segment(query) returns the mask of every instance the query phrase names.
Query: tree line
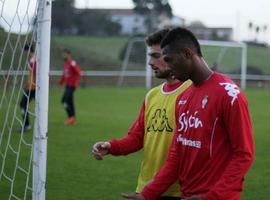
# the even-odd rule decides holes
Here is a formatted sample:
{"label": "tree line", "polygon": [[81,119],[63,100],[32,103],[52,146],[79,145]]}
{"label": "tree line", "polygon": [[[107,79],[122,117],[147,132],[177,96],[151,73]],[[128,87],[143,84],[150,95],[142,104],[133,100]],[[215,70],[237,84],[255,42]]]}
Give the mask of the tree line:
{"label": "tree line", "polygon": [[[54,0],[52,8],[52,29],[53,33],[61,35],[67,34],[82,35],[93,35],[104,36],[119,35],[121,31],[121,25],[117,22],[111,20],[110,14],[103,11],[91,9],[79,9],[75,8],[75,0]],[[172,14],[172,8],[167,0],[133,0],[134,6],[134,12],[140,15],[145,16],[145,24],[149,33],[157,28],[157,19],[159,14],[164,13],[171,18]]]}

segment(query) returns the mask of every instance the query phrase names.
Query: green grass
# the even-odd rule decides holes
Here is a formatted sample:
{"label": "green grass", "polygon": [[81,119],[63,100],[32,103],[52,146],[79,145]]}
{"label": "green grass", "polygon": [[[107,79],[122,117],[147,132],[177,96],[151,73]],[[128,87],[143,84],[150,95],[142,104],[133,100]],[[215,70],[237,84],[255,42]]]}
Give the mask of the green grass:
{"label": "green grass", "polygon": [[[91,147],[97,141],[120,137],[126,135],[128,128],[135,119],[138,113],[146,91],[141,88],[126,88],[122,89],[112,88],[92,88],[78,89],[75,94],[77,113],[77,124],[71,127],[64,126],[64,121],[66,116],[60,102],[62,91],[53,87],[50,91],[50,104],[49,117],[47,181],[47,200],[87,200],[91,199],[112,200],[119,200],[121,192],[132,191],[135,189],[140,166],[141,152],[124,157],[107,157],[102,161],[96,161],[91,156]],[[246,92],[249,102],[254,131],[256,147],[256,156],[255,161],[245,180],[245,189],[243,193],[243,199],[248,200],[260,199],[261,200],[268,200],[270,193],[269,185],[270,179],[270,161],[269,157],[270,147],[270,138],[269,134],[270,130],[269,122],[270,116],[270,108],[268,105],[270,97],[270,90],[257,90],[253,89]],[[8,189],[7,183],[3,184],[0,180],[0,199],[2,200]],[[31,133],[25,133],[26,137],[30,137]]]}
{"label": "green grass", "polygon": [[121,60],[119,58],[119,54],[122,49],[125,45],[127,41],[127,37],[97,37],[75,36],[53,36],[52,39],[52,55],[51,68],[55,69],[56,68],[62,68],[63,64],[61,60],[61,56],[60,52],[62,48],[66,48],[70,49],[74,58],[78,62],[82,69],[89,70],[103,70],[101,69],[111,70],[120,69],[121,64]]}
{"label": "green grass", "polygon": [[[74,54],[74,57],[83,68],[84,69],[93,70],[99,70],[104,69],[108,70],[119,69],[121,62],[119,58],[120,52],[126,43],[129,38],[123,37],[113,37],[109,38],[97,37],[69,36],[54,36],[52,42],[52,61],[51,68],[53,69],[58,68],[62,66],[62,62],[60,58],[59,50],[64,47],[70,48]],[[247,65],[260,69],[264,74],[270,74],[270,57],[267,55],[270,55],[270,48],[265,48],[259,47],[249,46],[247,51],[248,55]],[[229,72],[237,70],[236,68],[239,67],[240,69],[241,56],[241,52],[239,48],[228,48],[220,65],[220,69],[224,72]],[[203,47],[203,53],[209,65],[212,65],[217,59],[219,55],[221,48],[217,47]],[[138,57],[134,60],[139,60],[139,58],[144,57],[144,52]]]}

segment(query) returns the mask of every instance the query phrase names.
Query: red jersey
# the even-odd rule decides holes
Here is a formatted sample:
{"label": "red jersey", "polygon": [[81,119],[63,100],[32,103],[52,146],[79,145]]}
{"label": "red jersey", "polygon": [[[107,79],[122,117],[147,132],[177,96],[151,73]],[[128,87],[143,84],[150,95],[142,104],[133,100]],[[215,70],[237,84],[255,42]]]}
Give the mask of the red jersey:
{"label": "red jersey", "polygon": [[166,189],[171,184],[178,178],[183,197],[187,197],[198,194],[201,195],[203,200],[239,200],[243,184],[244,177],[250,166],[254,158],[254,143],[250,118],[248,108],[248,104],[246,98],[236,85],[230,79],[223,75],[215,72],[208,80],[197,86],[193,85],[181,94],[179,96],[176,102],[176,115],[177,123],[173,143],[167,160],[165,164],[149,185],[147,185],[142,193],[146,200],[153,200],[158,198]]}
{"label": "red jersey", "polygon": [[61,84],[65,84],[67,86],[71,86],[76,88],[77,87],[80,76],[80,69],[79,67],[74,60],[68,59],[65,64],[63,74],[59,82]]}

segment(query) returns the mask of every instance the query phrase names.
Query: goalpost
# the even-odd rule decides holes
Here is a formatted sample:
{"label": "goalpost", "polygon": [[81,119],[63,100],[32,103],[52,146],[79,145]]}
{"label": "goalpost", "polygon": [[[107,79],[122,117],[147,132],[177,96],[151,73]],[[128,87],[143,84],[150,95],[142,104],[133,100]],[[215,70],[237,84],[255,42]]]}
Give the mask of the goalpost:
{"label": "goalpost", "polygon": [[[239,42],[217,41],[201,40],[200,39],[200,44],[201,44],[204,56],[207,56],[207,50],[211,51],[211,48],[215,48],[212,51],[216,51],[216,57],[211,61],[218,65],[216,66],[221,65],[221,69],[217,69],[224,73],[229,75],[232,79],[240,80],[240,86],[243,90],[244,89],[246,88],[247,76],[247,46],[245,43]],[[230,71],[229,71],[227,67],[232,67],[235,69]],[[210,58],[206,59],[209,65],[209,63],[211,59]],[[232,60],[236,60],[233,63]],[[232,65],[230,66],[227,65]]]}
{"label": "goalpost", "polygon": [[[242,89],[246,89],[247,61],[247,47],[245,43],[237,42],[219,41],[199,40],[201,45],[204,57],[211,68],[212,67],[218,67],[216,70],[226,74],[238,82]],[[135,44],[139,43],[144,44],[144,38],[135,38],[130,40],[127,46],[122,66],[122,67],[117,86],[124,86],[124,81],[132,77],[137,77],[137,81],[138,79],[144,77],[144,86],[149,90],[153,85],[153,76],[152,71],[148,63],[149,58],[147,52],[148,51],[146,46],[144,46],[144,52],[141,52],[140,56],[145,58],[145,63],[136,64],[134,61],[137,58],[131,54],[136,51]],[[142,85],[141,80],[138,84]],[[129,60],[134,57],[133,61]],[[136,53],[132,54],[136,55],[139,57]],[[210,66],[215,64],[216,66]]]}
{"label": "goalpost", "polygon": [[[46,169],[47,151],[48,104],[49,78],[50,44],[51,8],[52,0],[18,0],[14,1],[6,0],[0,0],[0,199],[12,199],[20,200],[24,199],[45,200]],[[25,49],[26,45],[31,46],[36,46],[35,52],[37,65],[36,69],[35,98],[35,103],[30,103],[31,98],[29,90],[26,89],[25,83],[27,83],[30,54],[31,48]],[[30,122],[33,127],[31,130],[26,132],[25,125],[27,114],[30,116]],[[21,114],[22,104],[22,99],[25,99],[27,105]]]}

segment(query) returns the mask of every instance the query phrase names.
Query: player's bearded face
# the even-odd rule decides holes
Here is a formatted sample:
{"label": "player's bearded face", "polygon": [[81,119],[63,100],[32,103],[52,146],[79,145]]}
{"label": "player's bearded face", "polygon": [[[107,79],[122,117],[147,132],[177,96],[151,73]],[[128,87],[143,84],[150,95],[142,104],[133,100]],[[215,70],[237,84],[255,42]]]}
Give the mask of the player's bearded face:
{"label": "player's bearded face", "polygon": [[148,54],[150,58],[148,63],[151,67],[154,73],[157,78],[167,78],[172,76],[171,70],[167,67],[167,65],[163,59],[163,57],[161,51],[160,45],[154,45],[149,48],[149,52]]}

